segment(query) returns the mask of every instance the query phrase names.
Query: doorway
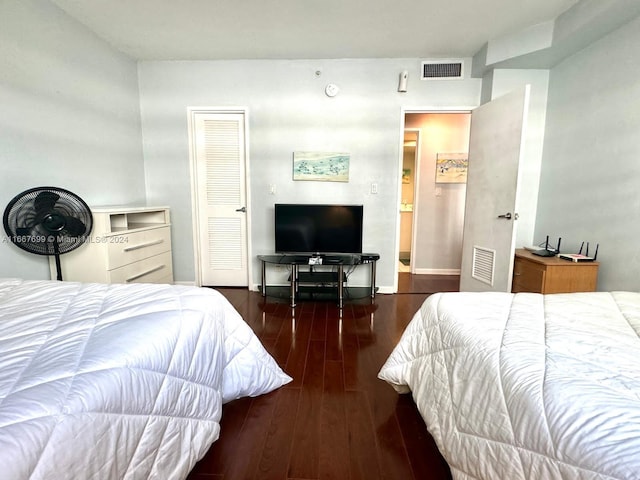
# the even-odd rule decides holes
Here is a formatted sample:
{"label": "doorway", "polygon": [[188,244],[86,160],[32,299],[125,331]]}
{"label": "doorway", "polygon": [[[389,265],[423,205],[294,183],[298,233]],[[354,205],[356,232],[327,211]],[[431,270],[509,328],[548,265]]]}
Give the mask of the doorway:
{"label": "doorway", "polygon": [[399,272],[412,272],[411,263],[413,238],[414,206],[416,194],[415,186],[417,174],[419,170],[418,160],[419,160],[417,153],[419,149],[419,129],[407,128],[404,132],[402,168],[402,179],[400,213],[400,245],[398,261],[398,268]]}
{"label": "doorway", "polygon": [[[456,277],[451,280],[455,282],[460,274],[462,259],[462,241],[466,188],[466,184],[462,182],[440,183],[436,177],[436,163],[439,155],[452,154],[460,155],[468,152],[470,130],[471,108],[458,110],[414,110],[402,112],[402,142],[399,166],[401,177],[398,188],[399,211],[396,278],[401,275],[426,276],[432,275]],[[414,168],[410,167],[412,155]],[[405,260],[409,251],[409,262]]]}
{"label": "doorway", "polygon": [[248,247],[247,196],[247,143],[246,138],[247,120],[245,111],[224,111],[212,109],[189,109],[189,127],[192,182],[192,192],[196,281],[197,286],[224,286],[247,287],[250,276],[250,267]]}

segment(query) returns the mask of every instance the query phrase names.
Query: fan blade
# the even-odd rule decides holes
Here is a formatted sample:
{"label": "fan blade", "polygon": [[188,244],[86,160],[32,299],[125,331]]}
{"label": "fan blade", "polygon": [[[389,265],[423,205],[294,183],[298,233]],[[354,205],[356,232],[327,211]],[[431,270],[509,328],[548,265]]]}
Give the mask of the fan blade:
{"label": "fan blade", "polygon": [[66,216],[68,217],[64,217],[66,223],[64,229],[69,235],[77,237],[82,235],[87,231],[86,227],[84,223],[78,219],[74,217]]}
{"label": "fan blade", "polygon": [[15,232],[17,237],[21,237],[28,236],[30,235],[33,227],[18,227]]}
{"label": "fan blade", "polygon": [[34,200],[34,205],[37,215],[47,212],[51,211],[56,203],[60,197],[59,195],[53,192],[47,191],[43,191],[38,194]]}

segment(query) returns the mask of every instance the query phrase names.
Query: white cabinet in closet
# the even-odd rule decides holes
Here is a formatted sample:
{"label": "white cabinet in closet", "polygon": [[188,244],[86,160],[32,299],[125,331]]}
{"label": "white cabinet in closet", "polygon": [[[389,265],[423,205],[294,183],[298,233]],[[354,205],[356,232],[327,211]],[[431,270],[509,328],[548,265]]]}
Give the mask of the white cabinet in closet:
{"label": "white cabinet in closet", "polygon": [[[94,226],[91,235],[83,246],[61,256],[62,276],[64,281],[96,282],[101,283],[173,283],[170,219],[169,209],[165,207],[102,207],[92,209]],[[56,278],[56,270],[54,258],[50,257],[51,278]]]}

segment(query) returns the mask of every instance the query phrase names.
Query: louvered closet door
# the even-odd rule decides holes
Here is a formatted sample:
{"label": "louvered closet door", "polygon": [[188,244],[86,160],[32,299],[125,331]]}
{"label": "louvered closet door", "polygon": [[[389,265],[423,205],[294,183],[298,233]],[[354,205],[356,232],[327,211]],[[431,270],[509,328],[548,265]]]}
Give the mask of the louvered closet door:
{"label": "louvered closet door", "polygon": [[194,113],[195,137],[197,199],[201,284],[205,286],[248,286],[245,169],[245,146],[244,113]]}

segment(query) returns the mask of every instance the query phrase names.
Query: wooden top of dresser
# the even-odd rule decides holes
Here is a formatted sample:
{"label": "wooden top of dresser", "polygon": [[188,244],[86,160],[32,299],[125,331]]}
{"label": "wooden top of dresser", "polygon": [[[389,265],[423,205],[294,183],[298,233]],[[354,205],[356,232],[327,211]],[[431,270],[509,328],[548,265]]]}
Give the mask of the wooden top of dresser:
{"label": "wooden top of dresser", "polygon": [[590,262],[575,262],[554,257],[544,257],[536,255],[527,250],[523,249],[516,249],[515,254],[516,258],[520,258],[528,260],[537,263],[549,266],[570,266],[574,267],[579,266],[596,266],[600,263],[596,261]]}

